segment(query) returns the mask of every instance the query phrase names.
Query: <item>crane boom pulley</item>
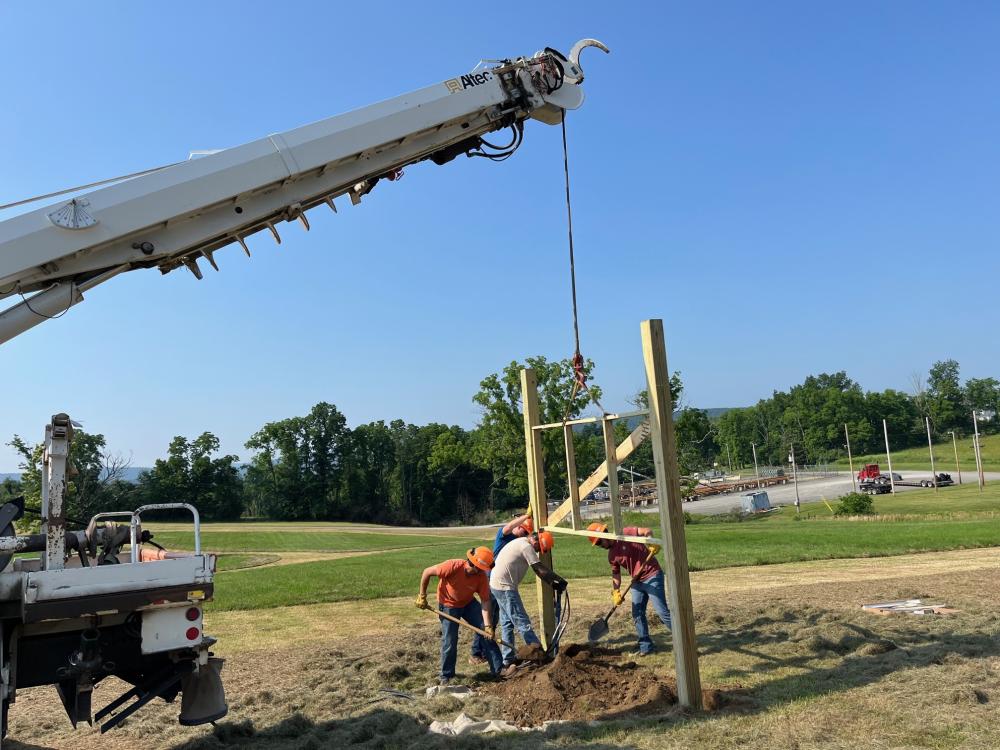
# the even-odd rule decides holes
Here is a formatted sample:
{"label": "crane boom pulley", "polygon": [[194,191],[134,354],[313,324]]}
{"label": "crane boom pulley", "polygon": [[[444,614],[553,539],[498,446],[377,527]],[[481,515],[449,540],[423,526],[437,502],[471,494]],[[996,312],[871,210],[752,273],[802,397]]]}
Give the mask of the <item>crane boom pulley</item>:
{"label": "crane boom pulley", "polygon": [[[335,199],[347,195],[355,206],[383,179],[396,180],[404,167],[427,159],[441,165],[462,154],[503,161],[520,145],[526,118],[558,126],[567,110],[579,108],[584,100],[579,54],[588,45],[609,52],[601,42],[589,38],[576,43],[567,57],[549,47],[533,56],[513,59],[354,111],[157,170],[0,222],[0,299],[17,295],[23,299],[0,313],[0,345],[83,300],[84,292],[126,271],[157,267],[163,274],[184,266],[201,280],[200,258],[218,271],[214,251],[238,243],[249,257],[246,237],[265,229],[280,243],[277,223],[297,221],[309,230],[307,211],[322,204],[336,211]],[[495,146],[483,136],[509,127],[514,135],[507,146]]]}

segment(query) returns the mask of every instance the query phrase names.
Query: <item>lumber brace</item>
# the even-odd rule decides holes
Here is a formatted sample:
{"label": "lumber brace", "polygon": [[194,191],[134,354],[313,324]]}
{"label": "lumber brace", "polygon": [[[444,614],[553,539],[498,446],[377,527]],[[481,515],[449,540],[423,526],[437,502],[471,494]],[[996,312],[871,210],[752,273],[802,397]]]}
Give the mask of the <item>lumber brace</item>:
{"label": "lumber brace", "polygon": [[[615,450],[615,462],[621,464],[650,434],[649,420],[643,420]],[[578,495],[581,499],[585,498],[604,481],[607,479],[608,473],[607,461],[603,461],[598,467],[580,486]],[[560,506],[549,514],[549,525],[554,526],[572,513],[572,499],[565,499]]]}
{"label": "lumber brace", "polygon": [[644,544],[664,546],[663,541],[658,538],[652,537],[618,534],[607,532],[601,532],[585,530],[577,530],[547,525],[540,529],[556,533],[569,535],[591,537]]}

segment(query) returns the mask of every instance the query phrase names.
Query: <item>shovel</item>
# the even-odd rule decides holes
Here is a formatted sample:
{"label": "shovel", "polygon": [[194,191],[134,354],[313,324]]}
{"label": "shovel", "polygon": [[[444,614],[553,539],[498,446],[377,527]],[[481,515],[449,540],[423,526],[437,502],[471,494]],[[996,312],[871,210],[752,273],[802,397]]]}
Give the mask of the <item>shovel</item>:
{"label": "shovel", "polygon": [[[588,642],[595,643],[604,637],[609,633],[608,622],[610,618],[615,612],[619,605],[615,604],[608,612],[605,616],[593,622],[588,631]],[[628,585],[622,593],[622,601],[637,579],[637,576],[631,579]],[[653,558],[654,554],[651,550],[639,571],[641,573],[642,567]]]}
{"label": "shovel", "polygon": [[[439,610],[431,609],[427,609],[431,612],[442,618],[452,621],[469,629],[480,635],[488,640],[493,640],[487,632],[459,618],[457,618]],[[498,638],[494,641],[499,644],[507,647],[513,649],[514,647]]]}

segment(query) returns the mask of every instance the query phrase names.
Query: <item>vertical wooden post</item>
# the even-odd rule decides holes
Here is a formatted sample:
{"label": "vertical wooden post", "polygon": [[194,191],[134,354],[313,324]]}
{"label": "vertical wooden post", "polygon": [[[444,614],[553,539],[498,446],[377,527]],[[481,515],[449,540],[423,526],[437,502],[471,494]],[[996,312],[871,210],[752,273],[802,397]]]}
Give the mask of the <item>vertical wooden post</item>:
{"label": "vertical wooden post", "polygon": [[753,458],[754,462],[755,470],[755,475],[757,484],[757,488],[760,489],[761,485],[757,456],[755,447],[755,443],[752,443]]}
{"label": "vertical wooden post", "polygon": [[[529,500],[533,513],[536,530],[548,524],[548,513],[544,474],[543,457],[540,432],[532,428],[541,423],[537,387],[537,378],[532,368],[521,370],[521,391],[523,407]],[[548,648],[554,630],[555,622],[553,600],[553,591],[549,585],[537,578],[538,610],[541,618],[542,632],[538,633],[544,648]],[[540,554],[541,562],[552,569],[551,552]]]}
{"label": "vertical wooden post", "polygon": [[616,453],[617,447],[614,435],[614,422],[606,416],[602,421],[603,435],[607,469],[607,479],[609,491],[609,500],[611,508],[612,527],[613,533],[621,534],[622,524],[618,478],[618,463]]}
{"label": "vertical wooden post", "polygon": [[565,448],[568,489],[571,506],[571,513],[572,529],[578,530],[583,528],[580,504],[580,497],[575,458],[575,451],[572,425],[563,425]]}
{"label": "vertical wooden post", "polygon": [[702,697],[690,580],[689,575],[676,446],[672,417],[673,406],[669,388],[669,377],[662,320],[645,320],[641,325],[643,353],[648,384],[649,414],[661,527],[668,583],[669,604],[672,613],[674,649],[679,702],[683,706],[702,709]]}

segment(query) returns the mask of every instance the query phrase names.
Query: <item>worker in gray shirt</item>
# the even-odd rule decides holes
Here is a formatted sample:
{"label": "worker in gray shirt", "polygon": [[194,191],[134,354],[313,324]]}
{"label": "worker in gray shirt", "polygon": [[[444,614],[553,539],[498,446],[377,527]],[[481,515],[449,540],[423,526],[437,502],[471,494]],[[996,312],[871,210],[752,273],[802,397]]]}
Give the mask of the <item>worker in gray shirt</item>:
{"label": "worker in gray shirt", "polygon": [[502,639],[506,643],[501,648],[504,666],[501,676],[509,676],[515,672],[516,655],[513,648],[516,628],[526,644],[540,644],[518,590],[518,586],[530,567],[538,577],[557,591],[565,590],[567,582],[540,562],[539,552],[544,553],[552,549],[554,541],[551,532],[543,531],[510,542],[505,545],[496,559],[490,578],[491,593],[499,604]]}

